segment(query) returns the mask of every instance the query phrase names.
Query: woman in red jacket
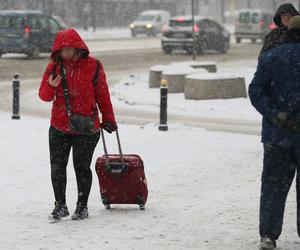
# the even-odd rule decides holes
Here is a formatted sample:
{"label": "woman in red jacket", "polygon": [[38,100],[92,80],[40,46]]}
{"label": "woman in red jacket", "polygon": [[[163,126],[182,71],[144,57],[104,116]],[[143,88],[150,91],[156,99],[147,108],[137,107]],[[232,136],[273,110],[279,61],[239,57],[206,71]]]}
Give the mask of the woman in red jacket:
{"label": "woman in red jacket", "polygon": [[66,174],[66,169],[71,148],[73,153],[73,162],[77,179],[78,197],[77,206],[74,214],[71,219],[76,220],[88,218],[88,210],[87,205],[92,183],[92,173],[90,167],[94,151],[100,137],[100,120],[98,114],[98,108],[102,115],[102,128],[111,133],[117,129],[117,125],[115,119],[105,75],[102,64],[94,58],[89,55],[89,49],[76,31],[72,29],[67,29],[58,33],[52,49],[51,60],[47,67],[43,77],[39,91],[39,95],[40,99],[46,102],[53,102],[51,124],[49,131],[50,158],[51,166],[51,176],[55,197],[55,207],[49,218],[58,220],[69,215],[65,196],[67,179]]}

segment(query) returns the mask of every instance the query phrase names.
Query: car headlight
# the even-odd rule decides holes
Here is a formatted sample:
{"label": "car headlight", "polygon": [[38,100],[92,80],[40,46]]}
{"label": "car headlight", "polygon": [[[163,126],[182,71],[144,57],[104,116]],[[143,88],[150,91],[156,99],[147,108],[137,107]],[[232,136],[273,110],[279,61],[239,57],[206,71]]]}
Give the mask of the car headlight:
{"label": "car headlight", "polygon": [[134,24],[130,24],[130,28],[133,29],[135,28],[135,25]]}
{"label": "car headlight", "polygon": [[149,29],[151,29],[153,25],[150,23],[148,23],[147,25],[146,23],[146,27]]}

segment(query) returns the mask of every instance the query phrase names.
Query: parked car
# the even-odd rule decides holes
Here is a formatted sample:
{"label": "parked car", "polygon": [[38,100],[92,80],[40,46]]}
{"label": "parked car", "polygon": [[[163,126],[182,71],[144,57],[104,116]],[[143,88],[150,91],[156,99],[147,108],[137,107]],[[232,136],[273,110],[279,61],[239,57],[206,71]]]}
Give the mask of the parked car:
{"label": "parked car", "polygon": [[264,38],[274,27],[273,19],[274,13],[264,11],[260,10],[244,10],[239,12],[237,17],[236,24],[236,30],[235,34],[237,43],[239,43],[244,39],[251,39],[254,44],[258,39],[264,39]]}
{"label": "parked car", "polygon": [[133,37],[137,36],[139,34],[145,34],[148,36],[155,36],[158,34],[156,33],[161,33],[162,29],[168,22],[170,18],[170,13],[166,11],[162,10],[150,10],[148,11],[142,12],[135,21],[133,21],[130,25],[131,32]]}
{"label": "parked car", "polygon": [[195,34],[195,41],[196,49],[198,54],[205,54],[209,50],[215,50],[221,53],[225,53],[229,50],[230,46],[230,34],[222,25],[215,21],[209,18],[195,16],[195,24],[193,28],[193,21],[192,16],[178,16],[170,19],[168,26],[164,27],[163,34],[161,42],[162,46],[162,49],[165,54],[171,54],[174,50],[178,49],[185,50],[189,53],[193,53],[193,31]]}
{"label": "parked car", "polygon": [[0,56],[5,53],[23,53],[27,54],[30,58],[35,58],[39,56],[40,52],[50,52],[51,50],[52,44],[58,31],[64,29],[65,27],[59,23],[56,19],[50,16],[39,11],[26,10],[18,11],[13,10],[11,11],[0,11]]}

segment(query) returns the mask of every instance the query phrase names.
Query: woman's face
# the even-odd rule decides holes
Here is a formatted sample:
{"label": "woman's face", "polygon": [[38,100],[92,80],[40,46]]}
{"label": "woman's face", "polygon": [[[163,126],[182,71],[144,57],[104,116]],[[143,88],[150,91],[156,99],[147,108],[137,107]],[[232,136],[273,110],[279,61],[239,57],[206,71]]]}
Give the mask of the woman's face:
{"label": "woman's face", "polygon": [[67,61],[73,59],[74,55],[75,57],[76,52],[75,48],[63,48],[61,51],[61,56],[63,60]]}

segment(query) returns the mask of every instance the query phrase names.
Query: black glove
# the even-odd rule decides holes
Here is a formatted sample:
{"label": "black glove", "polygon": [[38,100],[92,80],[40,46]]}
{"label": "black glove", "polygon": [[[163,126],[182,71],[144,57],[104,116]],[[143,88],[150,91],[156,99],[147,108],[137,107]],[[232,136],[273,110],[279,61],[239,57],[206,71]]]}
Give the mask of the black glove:
{"label": "black glove", "polygon": [[300,132],[300,122],[295,119],[289,113],[283,112],[279,112],[277,116],[273,118],[272,123],[273,121],[273,124],[281,128],[289,130],[291,132]]}
{"label": "black glove", "polygon": [[106,131],[109,133],[111,133],[117,130],[118,128],[117,124],[115,123],[109,122],[105,122],[101,124],[101,127]]}
{"label": "black glove", "polygon": [[289,131],[292,132],[300,132],[300,122],[293,118],[289,118],[291,119],[288,119],[287,124],[286,126]]}
{"label": "black glove", "polygon": [[277,126],[281,128],[286,128],[287,126],[288,120],[290,119],[290,115],[288,113],[284,112],[280,112],[272,119],[272,123]]}

